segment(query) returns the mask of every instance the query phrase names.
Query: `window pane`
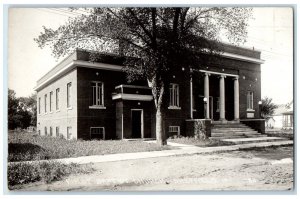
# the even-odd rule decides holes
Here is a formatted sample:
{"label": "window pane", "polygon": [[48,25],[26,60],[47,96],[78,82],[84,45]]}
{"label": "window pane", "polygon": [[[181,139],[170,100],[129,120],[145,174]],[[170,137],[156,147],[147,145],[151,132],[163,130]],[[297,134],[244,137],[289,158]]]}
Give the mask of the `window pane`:
{"label": "window pane", "polygon": [[56,89],[56,110],[59,110],[59,89],[60,88]]}
{"label": "window pane", "polygon": [[67,107],[70,107],[71,105],[71,83],[68,83],[67,86]]}

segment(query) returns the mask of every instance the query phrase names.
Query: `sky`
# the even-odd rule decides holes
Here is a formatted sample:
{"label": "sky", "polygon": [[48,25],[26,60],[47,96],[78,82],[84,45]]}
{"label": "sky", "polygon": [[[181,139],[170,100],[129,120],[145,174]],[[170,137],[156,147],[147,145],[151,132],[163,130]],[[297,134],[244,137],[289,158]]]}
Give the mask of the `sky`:
{"label": "sky", "polygon": [[[36,85],[36,81],[57,64],[61,59],[57,60],[51,56],[51,52],[50,48],[40,49],[33,39],[38,37],[44,26],[52,28],[56,28],[65,23],[68,18],[76,16],[76,14],[71,14],[65,11],[60,11],[55,8],[9,8],[8,18],[8,87],[16,91],[16,96],[28,96],[33,92]],[[282,104],[290,102],[293,98],[293,10],[289,8],[278,7],[274,8],[266,7],[257,7],[253,9],[253,17],[249,20],[248,37],[247,41],[244,46],[254,48],[262,51],[261,58],[266,62],[261,66],[262,76],[262,97],[267,96],[272,98],[275,103]]]}

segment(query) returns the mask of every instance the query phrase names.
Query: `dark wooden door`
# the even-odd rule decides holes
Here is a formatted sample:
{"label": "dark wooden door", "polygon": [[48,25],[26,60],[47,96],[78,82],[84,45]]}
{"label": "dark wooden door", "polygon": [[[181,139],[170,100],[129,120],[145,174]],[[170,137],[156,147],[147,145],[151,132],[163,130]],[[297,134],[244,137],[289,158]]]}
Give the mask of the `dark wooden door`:
{"label": "dark wooden door", "polygon": [[142,111],[140,110],[132,110],[132,138],[141,138],[142,128],[142,119],[141,121]]}

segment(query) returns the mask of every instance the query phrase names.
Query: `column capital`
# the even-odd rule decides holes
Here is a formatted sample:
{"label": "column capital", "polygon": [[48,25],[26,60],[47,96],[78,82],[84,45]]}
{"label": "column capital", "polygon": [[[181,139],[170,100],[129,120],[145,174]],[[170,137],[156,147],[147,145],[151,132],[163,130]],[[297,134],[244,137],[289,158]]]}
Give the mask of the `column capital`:
{"label": "column capital", "polygon": [[226,75],[220,75],[219,78],[226,78]]}
{"label": "column capital", "polygon": [[205,76],[210,76],[211,74],[212,73],[206,72],[205,71]]}
{"label": "column capital", "polygon": [[234,79],[235,80],[239,80],[239,76],[235,76]]}

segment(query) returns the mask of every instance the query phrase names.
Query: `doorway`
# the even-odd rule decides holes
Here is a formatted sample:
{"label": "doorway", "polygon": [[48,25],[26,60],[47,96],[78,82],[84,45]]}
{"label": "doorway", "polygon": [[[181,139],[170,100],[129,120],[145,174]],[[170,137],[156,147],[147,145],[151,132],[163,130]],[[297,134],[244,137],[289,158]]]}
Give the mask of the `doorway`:
{"label": "doorway", "polygon": [[143,110],[141,109],[132,109],[131,112],[131,118],[132,126],[131,124],[132,130],[132,138],[142,138],[144,137],[143,128]]}

